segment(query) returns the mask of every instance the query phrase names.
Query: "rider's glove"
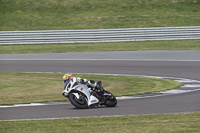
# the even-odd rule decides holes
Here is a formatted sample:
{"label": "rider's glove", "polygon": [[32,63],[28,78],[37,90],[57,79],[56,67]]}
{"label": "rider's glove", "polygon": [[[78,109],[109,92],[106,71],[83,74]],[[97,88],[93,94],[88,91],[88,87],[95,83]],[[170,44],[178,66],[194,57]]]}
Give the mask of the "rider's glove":
{"label": "rider's glove", "polygon": [[86,83],[87,81],[87,79],[83,79],[83,82]]}

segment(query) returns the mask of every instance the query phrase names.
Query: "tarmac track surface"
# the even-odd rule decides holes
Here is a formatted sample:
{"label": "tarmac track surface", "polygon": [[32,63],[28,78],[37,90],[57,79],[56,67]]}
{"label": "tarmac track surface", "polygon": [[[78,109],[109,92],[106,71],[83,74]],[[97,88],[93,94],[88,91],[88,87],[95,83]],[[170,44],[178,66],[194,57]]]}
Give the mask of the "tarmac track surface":
{"label": "tarmac track surface", "polygon": [[[32,61],[24,60],[1,60],[0,63],[1,64],[0,71],[15,72],[60,72],[83,73],[95,73],[124,74],[143,75],[173,77],[187,78],[189,79],[200,80],[200,61],[145,61],[123,60],[83,60],[47,60],[49,61],[42,60],[38,61],[36,60]],[[99,116],[122,115],[147,114],[164,113],[200,112],[200,91],[188,93],[158,97],[137,99],[121,100],[118,101],[118,106],[114,108],[103,108],[105,107],[81,110],[75,109],[71,104],[57,105],[36,106],[32,107],[25,107],[3,108],[0,109],[0,120],[10,120],[33,119],[49,119],[71,117],[80,117]]]}

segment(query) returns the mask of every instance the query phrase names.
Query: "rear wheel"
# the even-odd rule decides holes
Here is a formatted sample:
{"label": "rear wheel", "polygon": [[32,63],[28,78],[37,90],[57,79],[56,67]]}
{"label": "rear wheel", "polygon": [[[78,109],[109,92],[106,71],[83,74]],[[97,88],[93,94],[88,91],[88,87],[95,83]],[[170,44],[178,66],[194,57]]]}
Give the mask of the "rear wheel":
{"label": "rear wheel", "polygon": [[110,92],[106,91],[106,92],[111,94],[111,95],[105,102],[105,106],[108,107],[115,107],[117,105],[117,101],[116,97],[112,94]]}
{"label": "rear wheel", "polygon": [[77,108],[80,109],[84,109],[88,108],[87,99],[85,95],[81,93],[77,93],[79,94],[79,98],[78,98],[72,93],[69,94],[69,99],[72,105],[73,105]]}

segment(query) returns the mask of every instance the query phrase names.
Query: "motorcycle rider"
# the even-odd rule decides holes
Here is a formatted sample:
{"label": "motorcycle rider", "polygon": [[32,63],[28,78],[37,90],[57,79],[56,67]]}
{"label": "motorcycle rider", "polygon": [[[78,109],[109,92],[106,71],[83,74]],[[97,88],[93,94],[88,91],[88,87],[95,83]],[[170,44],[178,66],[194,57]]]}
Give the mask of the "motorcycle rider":
{"label": "motorcycle rider", "polygon": [[94,80],[90,80],[88,81],[87,79],[83,79],[79,77],[73,77],[72,74],[68,73],[66,73],[66,75],[65,73],[63,77],[64,83],[64,90],[68,83],[70,83],[71,81],[75,82],[78,82],[84,84],[85,84],[90,88],[93,90],[95,90],[100,93],[104,92],[104,89],[102,85],[101,81],[95,82]]}

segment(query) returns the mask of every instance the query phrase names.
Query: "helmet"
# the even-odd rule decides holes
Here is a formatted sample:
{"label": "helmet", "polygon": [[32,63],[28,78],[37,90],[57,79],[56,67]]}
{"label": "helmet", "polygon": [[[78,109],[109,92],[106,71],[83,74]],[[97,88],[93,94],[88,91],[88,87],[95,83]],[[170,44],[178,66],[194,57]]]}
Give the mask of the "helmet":
{"label": "helmet", "polygon": [[64,73],[63,80],[72,79],[73,79],[72,74],[68,73],[66,73],[65,75]]}

